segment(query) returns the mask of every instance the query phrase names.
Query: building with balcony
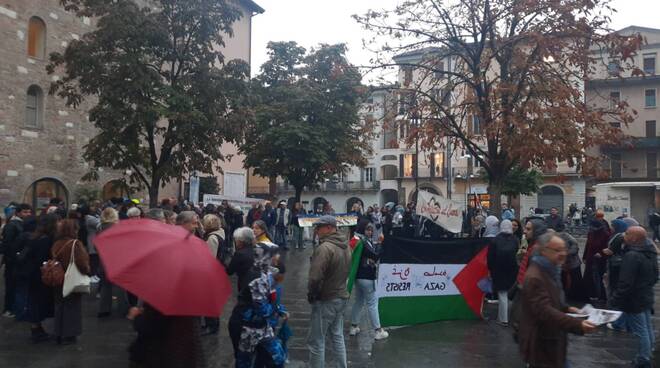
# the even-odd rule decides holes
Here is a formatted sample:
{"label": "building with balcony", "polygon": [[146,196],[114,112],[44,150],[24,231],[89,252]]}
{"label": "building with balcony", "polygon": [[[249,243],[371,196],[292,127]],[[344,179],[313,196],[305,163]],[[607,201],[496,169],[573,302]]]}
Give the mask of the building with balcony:
{"label": "building with balcony", "polygon": [[[465,92],[454,88],[442,73],[430,74],[428,66],[432,66],[433,70],[458,71],[456,56],[446,56],[442,49],[432,47],[404,53],[394,57],[394,61],[400,65],[398,76],[398,84],[402,89],[398,94],[397,121],[401,151],[399,158],[399,174],[397,178],[399,185],[399,203],[406,203],[414,201],[416,197],[416,188],[426,190],[441,196],[463,201],[467,205],[489,207],[488,185],[478,159],[469,155],[459,147],[453,147],[449,140],[437,142],[442,149],[432,151],[417,149],[417,145],[408,138],[409,130],[420,123],[411,115],[412,107],[418,104],[410,90],[421,91],[425,94],[434,96],[436,101],[449,111],[463,100]],[[558,163],[556,169],[550,172],[544,172],[544,181],[538,193],[533,195],[514,198],[502,198],[502,203],[507,203],[516,209],[517,214],[527,215],[530,208],[540,208],[548,214],[552,207],[557,207],[561,212],[566,213],[570,204],[574,203],[581,207],[585,205],[586,182],[575,170],[564,163]],[[485,147],[481,125],[478,118],[465,115],[460,122],[465,133],[473,136],[480,146]],[[415,67],[423,62],[427,67]]]}
{"label": "building with balcony", "polygon": [[644,76],[635,76],[630,72],[621,73],[620,61],[609,57],[606,51],[594,51],[602,61],[586,86],[586,98],[588,103],[596,107],[603,107],[624,102],[637,113],[634,121],[626,126],[617,121],[610,121],[611,125],[620,128],[625,137],[619,144],[601,146],[596,153],[602,155],[604,168],[608,174],[608,179],[593,180],[590,192],[595,199],[596,207],[604,209],[608,218],[613,218],[623,213],[627,213],[641,222],[645,222],[649,206],[660,208],[660,182],[658,170],[658,161],[660,149],[660,139],[657,126],[660,119],[660,113],[658,109],[658,94],[660,90],[660,73],[658,73],[658,55],[660,51],[660,29],[630,26],[617,32],[623,35],[641,34],[647,41],[634,57],[633,65],[643,71]]}

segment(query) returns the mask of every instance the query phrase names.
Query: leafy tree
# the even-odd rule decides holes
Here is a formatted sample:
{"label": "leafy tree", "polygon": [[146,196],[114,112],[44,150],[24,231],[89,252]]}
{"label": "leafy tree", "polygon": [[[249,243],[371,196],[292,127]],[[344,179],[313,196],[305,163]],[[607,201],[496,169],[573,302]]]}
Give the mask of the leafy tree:
{"label": "leafy tree", "polygon": [[218,183],[218,178],[214,176],[207,177],[200,177],[199,186],[199,197],[197,201],[202,202],[204,194],[218,194],[220,190],[220,187]]}
{"label": "leafy tree", "polygon": [[[398,90],[408,115],[421,118],[420,128],[413,130],[410,139],[421,138],[423,148],[432,149],[450,144],[452,148],[464,149],[477,158],[488,175],[489,187],[494,209],[499,212],[501,197],[509,174],[514,167],[555,168],[558,162],[565,162],[585,173],[596,169],[600,160],[588,154],[590,148],[605,142],[611,143],[619,137],[620,130],[609,125],[612,120],[627,125],[633,118],[624,102],[608,108],[593,108],[584,101],[584,85],[594,71],[608,61],[606,53],[625,64],[639,48],[642,41],[640,36],[622,37],[608,29],[611,0],[528,0],[459,0],[448,2],[437,0],[402,1],[393,11],[370,11],[362,16],[356,16],[357,21],[375,34],[373,45],[379,46],[377,65],[382,68],[400,67],[404,76]],[[476,120],[481,129],[474,129]]]}
{"label": "leafy tree", "polygon": [[234,142],[239,138],[244,125],[252,116],[247,95],[249,67],[244,61],[226,61],[220,49],[224,45],[223,34],[232,35],[231,25],[242,16],[239,10],[225,0],[161,0],[149,2],[153,7],[141,7],[131,0],[61,0],[64,7],[80,16],[96,17],[97,28],[80,39],[72,41],[63,53],[50,54],[49,74],[63,70],[64,76],[52,84],[50,92],[66,99],[67,105],[77,107],[84,98],[93,98],[96,104],[89,113],[89,118],[99,131],[85,147],[84,159],[91,163],[91,170],[84,178],[96,181],[98,168],[104,167],[129,172],[129,182],[148,188],[151,206],[156,206],[160,187],[188,172],[210,173],[223,155],[219,148],[224,141]]}
{"label": "leafy tree", "polygon": [[[530,195],[537,193],[540,187],[543,183],[543,174],[537,170],[533,169],[525,169],[515,165],[507,174],[504,180],[502,188],[502,194],[509,196]],[[486,171],[485,180],[490,181]]]}
{"label": "leafy tree", "polygon": [[254,124],[248,127],[245,140],[239,150],[246,155],[245,165],[254,169],[255,174],[271,177],[281,176],[295,188],[295,197],[298,202],[304,187],[309,187],[345,170],[350,165],[361,165],[365,163],[364,153],[369,151],[370,124],[360,119],[358,113],[365,90],[361,84],[361,76],[358,70],[348,62],[345,56],[346,49],[344,45],[322,45],[308,53],[294,42],[269,42],[269,60],[262,66],[261,73],[253,81],[253,90],[258,99]]}

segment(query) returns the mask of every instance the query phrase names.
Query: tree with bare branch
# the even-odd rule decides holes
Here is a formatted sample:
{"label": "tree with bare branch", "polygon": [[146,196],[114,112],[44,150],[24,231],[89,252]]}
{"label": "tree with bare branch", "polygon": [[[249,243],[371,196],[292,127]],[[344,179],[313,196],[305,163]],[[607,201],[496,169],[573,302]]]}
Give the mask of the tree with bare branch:
{"label": "tree with bare branch", "polygon": [[[610,143],[620,138],[621,131],[608,123],[616,121],[626,125],[632,121],[634,112],[624,102],[597,109],[587,105],[584,96],[584,85],[600,63],[608,62],[601,57],[606,52],[623,63],[632,57],[643,41],[640,36],[626,37],[613,33],[609,26],[610,0],[454,0],[417,0],[404,2],[392,10],[372,11],[354,18],[375,36],[365,44],[375,46],[377,68],[399,67],[401,76],[398,91],[406,107],[394,118],[404,122],[414,116],[420,123],[409,133],[409,142],[419,139],[424,148],[450,147],[465,150],[478,161],[487,173],[492,208],[499,214],[502,190],[507,175],[513,167],[551,169],[564,161],[584,174],[596,172],[599,159],[590,155],[590,148],[605,142]],[[477,121],[480,129],[473,129]]]}

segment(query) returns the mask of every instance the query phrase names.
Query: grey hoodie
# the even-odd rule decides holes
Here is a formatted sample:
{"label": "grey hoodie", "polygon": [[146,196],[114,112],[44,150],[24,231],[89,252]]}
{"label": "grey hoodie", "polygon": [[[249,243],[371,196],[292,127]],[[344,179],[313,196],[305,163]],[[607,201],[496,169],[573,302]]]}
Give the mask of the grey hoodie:
{"label": "grey hoodie", "polygon": [[320,244],[314,251],[310,266],[308,286],[308,300],[312,303],[318,301],[328,301],[339,298],[344,299],[348,299],[347,282],[351,266],[351,250],[348,246],[348,241],[342,234],[336,233],[319,238]]}

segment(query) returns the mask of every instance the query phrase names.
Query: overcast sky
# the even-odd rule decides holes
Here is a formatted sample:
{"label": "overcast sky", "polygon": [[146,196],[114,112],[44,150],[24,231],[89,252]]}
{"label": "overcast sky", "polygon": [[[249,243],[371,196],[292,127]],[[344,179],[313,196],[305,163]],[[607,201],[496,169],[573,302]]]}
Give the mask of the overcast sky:
{"label": "overcast sky", "polygon": [[[354,65],[368,65],[372,53],[362,48],[362,40],[365,36],[364,30],[352,19],[351,14],[362,14],[371,9],[393,8],[401,0],[334,0],[330,1],[316,0],[255,0],[258,4],[264,8],[266,12],[253,18],[252,51],[252,66],[253,74],[259,73],[261,64],[267,59],[266,46],[269,41],[295,41],[307,48],[320,43],[345,43],[349,46],[348,58]],[[614,0],[614,6],[619,11],[612,18],[614,28],[618,29],[631,25],[660,28],[660,0]]]}

